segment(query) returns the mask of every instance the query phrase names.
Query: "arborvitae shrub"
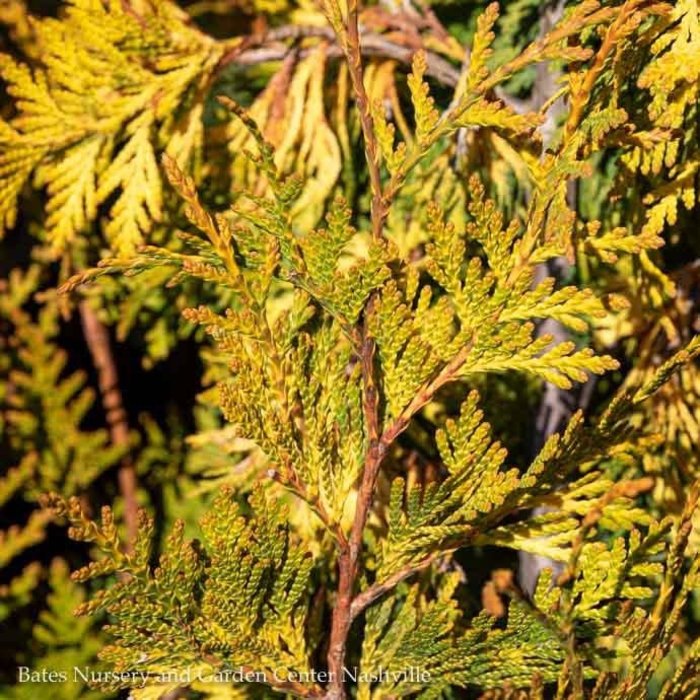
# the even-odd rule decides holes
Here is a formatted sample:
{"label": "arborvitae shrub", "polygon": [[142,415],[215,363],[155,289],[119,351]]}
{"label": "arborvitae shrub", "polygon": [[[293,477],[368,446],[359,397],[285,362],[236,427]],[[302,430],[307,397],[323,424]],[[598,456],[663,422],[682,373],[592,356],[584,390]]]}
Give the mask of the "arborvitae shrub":
{"label": "arborvitae shrub", "polygon": [[[0,68],[7,92],[0,129],[0,212],[9,264],[2,288],[1,441],[7,467],[0,489],[6,531],[0,539],[1,617],[23,638],[5,640],[7,697],[52,697],[231,698],[285,695],[332,700],[405,697],[691,699],[700,693],[696,606],[700,400],[696,198],[699,157],[700,14],[696,0],[558,3],[512,2],[503,11],[476,2],[357,5],[356,1],[218,3],[178,6],[168,0],[70,0],[54,17],[30,18],[21,0],[9,0],[0,15],[9,29]],[[65,673],[54,682],[39,683],[42,668]],[[50,519],[69,523],[70,546]]]}

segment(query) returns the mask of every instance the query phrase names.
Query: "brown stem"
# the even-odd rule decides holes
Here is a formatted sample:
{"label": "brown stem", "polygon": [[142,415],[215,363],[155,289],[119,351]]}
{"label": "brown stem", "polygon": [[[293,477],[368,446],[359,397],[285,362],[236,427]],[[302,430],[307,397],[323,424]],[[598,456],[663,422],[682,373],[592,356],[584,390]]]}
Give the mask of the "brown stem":
{"label": "brown stem", "polygon": [[[428,402],[434,393],[455,375],[464,362],[472,344],[467,345],[458,355],[433,381],[426,384],[402,414],[383,433],[380,429],[378,392],[374,377],[375,344],[368,331],[368,318],[377,299],[373,295],[367,303],[360,342],[363,385],[363,407],[368,440],[368,447],[350,535],[347,542],[339,541],[338,572],[338,587],[332,619],[328,655],[329,682],[326,696],[327,700],[345,700],[343,676],[348,636],[353,619],[353,599],[363,535],[373,499],[377,475],[390,445],[408,425],[412,415]],[[358,0],[349,0],[346,31],[338,36],[345,55],[359,113],[372,192],[371,210],[372,234],[375,241],[380,239],[390,200],[383,192],[379,167],[379,152],[369,100],[363,81],[362,59],[358,13]]]}
{"label": "brown stem", "polygon": [[408,405],[385,429],[380,439],[380,443],[386,447],[392,444],[396,439],[408,426],[412,417],[422,408],[427,405],[441,387],[457,378],[460,370],[464,364],[474,343],[473,337],[434,378],[424,383],[422,387],[417,391],[413,399]]}
{"label": "brown stem", "polygon": [[[328,656],[330,679],[326,700],[341,700],[346,696],[342,679],[348,636],[353,619],[365,607],[400,581],[431,563],[432,559],[423,563],[399,572],[383,583],[353,598],[353,592],[364,530],[372,503],[376,479],[383,460],[390,446],[407,427],[413,415],[429,402],[438,390],[448,382],[454,380],[465,361],[473,344],[473,340],[464,346],[451,362],[431,380],[426,382],[406,408],[380,433],[377,390],[374,380],[374,342],[365,331],[361,353],[362,370],[364,386],[363,403],[369,443],[349,541],[346,547],[341,546],[339,557],[339,582],[333,615]],[[370,313],[373,300],[367,305]]]}
{"label": "brown stem", "polygon": [[371,604],[380,597],[384,595],[395,587],[401,582],[427,568],[438,558],[445,555],[445,551],[439,551],[429,556],[421,562],[404,567],[387,578],[383,581],[372,585],[354,598],[351,605],[350,612],[351,619],[354,619]]}
{"label": "brown stem", "polygon": [[[224,56],[219,64],[220,69],[232,63],[242,66],[250,66],[268,62],[283,60],[292,49],[281,41],[282,37],[289,38],[290,32],[276,33],[270,32],[260,42],[250,41],[244,46],[240,45]],[[361,48],[363,56],[376,56],[395,60],[409,66],[416,48],[398,43],[380,34],[369,32],[360,32]],[[459,70],[442,57],[430,51],[426,51],[427,67],[426,74],[447,87],[455,87],[459,79]],[[335,43],[335,38],[330,30],[320,27],[298,27],[299,33],[304,36],[321,38],[329,42],[327,57],[336,58],[344,55],[342,49]],[[314,48],[303,48],[298,51],[299,58],[304,58]]]}
{"label": "brown stem", "polygon": [[356,99],[364,139],[365,153],[370,180],[372,196],[371,207],[372,235],[375,240],[381,239],[384,216],[384,205],[379,167],[379,152],[369,100],[364,84],[360,40],[358,12],[358,0],[349,0],[348,5],[347,34],[343,46]]}
{"label": "brown stem", "polygon": [[[343,677],[347,639],[352,621],[351,609],[353,598],[353,590],[358,568],[358,563],[364,529],[372,502],[376,477],[386,452],[386,445],[381,442],[379,430],[378,396],[374,378],[374,341],[369,336],[365,329],[361,347],[361,358],[364,389],[363,396],[363,406],[368,437],[368,447],[358,499],[350,535],[347,545],[341,545],[339,555],[339,583],[332,620],[328,657],[330,677],[327,695],[328,700],[342,700],[345,696]],[[367,306],[370,312],[373,301],[371,299]]]}
{"label": "brown stem", "polygon": [[583,117],[584,111],[589,104],[589,98],[597,80],[604,68],[606,61],[620,43],[620,32],[633,13],[643,4],[645,0],[627,0],[622,7],[612,23],[607,30],[605,36],[592,64],[588,69],[580,86],[576,92],[571,95],[571,108],[564,129],[564,139],[568,140],[575,132]]}
{"label": "brown stem", "polygon": [[[79,310],[84,336],[90,352],[94,366],[97,372],[99,389],[111,440],[114,445],[124,446],[129,444],[129,427],[120,389],[118,376],[107,329],[97,316],[86,300],[79,303]],[[127,551],[131,551],[136,538],[138,527],[137,481],[134,466],[130,458],[126,456],[122,461],[118,471],[118,481],[121,494],[124,501],[124,514],[127,533]]]}
{"label": "brown stem", "polygon": [[[347,542],[339,541],[338,576],[338,587],[332,619],[328,655],[328,665],[330,676],[327,693],[328,700],[343,700],[345,696],[343,672],[345,661],[347,640],[352,622],[351,608],[363,533],[373,498],[376,478],[387,448],[380,438],[378,394],[374,378],[374,362],[375,344],[368,332],[368,317],[375,302],[373,295],[366,305],[361,342],[361,355],[363,386],[363,408],[368,439],[368,447],[350,536]],[[363,76],[358,13],[358,0],[349,0],[346,33],[339,36],[346,59],[349,73],[356,99],[364,138],[365,153],[370,179],[372,196],[371,207],[372,235],[374,240],[381,239],[385,210],[379,167],[379,152],[369,100],[363,81]]]}

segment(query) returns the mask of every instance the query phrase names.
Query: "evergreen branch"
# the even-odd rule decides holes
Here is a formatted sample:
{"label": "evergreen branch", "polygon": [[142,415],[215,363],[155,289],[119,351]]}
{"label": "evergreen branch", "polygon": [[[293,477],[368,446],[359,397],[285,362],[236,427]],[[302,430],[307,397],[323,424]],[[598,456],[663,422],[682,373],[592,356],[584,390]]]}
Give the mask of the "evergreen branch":
{"label": "evergreen branch", "polygon": [[[368,446],[358,498],[350,536],[347,547],[342,546],[339,555],[339,577],[337,597],[333,613],[330,641],[328,655],[328,663],[331,679],[326,697],[329,700],[342,700],[345,696],[343,673],[347,641],[353,618],[352,612],[353,590],[358,568],[358,563],[364,529],[373,499],[376,478],[383,459],[386,453],[386,445],[381,442],[379,430],[378,397],[374,376],[374,361],[375,345],[373,339],[368,336],[366,325],[361,350],[361,359],[363,382],[363,407],[368,435]],[[371,309],[375,296],[368,303],[367,311]]]}
{"label": "evergreen branch", "polygon": [[595,56],[593,63],[587,71],[581,85],[571,96],[571,105],[569,113],[564,129],[564,139],[567,140],[571,138],[582,120],[585,108],[589,105],[591,94],[598,78],[603,71],[606,61],[620,43],[636,26],[640,20],[634,21],[634,14],[642,7],[649,4],[648,0],[627,0],[624,4],[607,30],[602,43]]}
{"label": "evergreen branch", "polygon": [[[387,587],[381,586],[371,593],[365,592],[366,598],[359,595],[359,604],[354,601],[352,595],[364,529],[372,502],[377,475],[388,449],[398,436],[407,428],[412,416],[428,403],[440,388],[456,378],[470,351],[473,341],[465,345],[450,363],[420,389],[404,411],[380,434],[378,415],[378,398],[374,376],[374,342],[365,332],[361,355],[364,386],[363,402],[368,430],[369,444],[348,549],[341,549],[339,557],[339,574],[338,595],[334,609],[328,660],[332,680],[326,698],[330,700],[342,700],[345,696],[342,675],[348,634],[353,620],[360,610],[402,580],[422,568],[422,564],[402,572],[402,577],[392,583],[393,577],[387,580]],[[366,312],[370,312],[373,300],[369,301]]]}
{"label": "evergreen branch", "polygon": [[[572,546],[571,556],[564,570],[557,578],[556,585],[562,587],[575,578],[579,561],[583,553],[586,540],[591,531],[601,519],[605,506],[611,503],[620,496],[636,497],[639,493],[649,490],[654,484],[653,479],[646,477],[635,481],[623,481],[616,484],[605,494],[598,501],[589,511],[584,518]],[[574,687],[575,697],[583,697],[583,666],[578,649],[574,625],[574,611],[575,603],[574,596],[567,593],[562,597],[561,613],[563,621],[562,632],[566,637],[567,661],[571,682]]]}
{"label": "evergreen branch", "polygon": [[632,481],[622,481],[616,484],[596,502],[583,519],[580,529],[573,544],[571,556],[566,568],[558,578],[557,584],[561,586],[567,583],[575,576],[577,564],[583,550],[586,538],[602,517],[605,507],[621,496],[626,497],[634,497],[653,488],[654,480],[649,476]]}
{"label": "evergreen branch", "polygon": [[380,441],[384,448],[388,448],[408,426],[413,416],[422,408],[430,402],[440,388],[458,378],[461,368],[465,363],[475,341],[473,336],[444,368],[439,371],[434,378],[426,382],[416,393],[414,397],[402,412],[385,428]]}
{"label": "evergreen branch", "polygon": [[379,598],[383,596],[397,586],[399,583],[424,570],[434,563],[436,560],[445,555],[445,551],[438,551],[426,557],[421,563],[408,565],[400,569],[383,581],[372,585],[354,598],[351,607],[351,618],[354,619]]}
{"label": "evergreen branch", "polygon": [[[105,611],[110,619],[100,660],[117,670],[145,669],[150,687],[132,689],[139,700],[165,692],[239,696],[259,689],[159,682],[162,671],[241,670],[281,693],[323,700],[362,700],[474,693],[610,700],[643,696],[679,631],[700,571],[688,548],[698,493],[690,499],[665,565],[659,560],[673,525],[670,517],[659,523],[635,498],[652,485],[647,461],[664,436],[639,433],[641,403],[679,370],[668,390],[698,392],[694,341],[645,381],[665,334],[672,346],[687,334],[694,306],[679,298],[679,319],[650,294],[661,321],[643,335],[645,299],[622,318],[623,298],[609,292],[601,267],[587,268],[588,255],[614,266],[618,255],[639,256],[640,269],[615,271],[626,288],[664,279],[648,252],[661,245],[664,226],[697,202],[695,150],[678,151],[697,90],[697,2],[689,0],[667,21],[663,2],[581,0],[533,43],[513,39],[512,14],[536,11],[536,0],[512,2],[496,35],[497,8],[491,4],[477,21],[471,50],[464,50],[420,0],[394,13],[353,0],[321,0],[330,27],[285,26],[223,41],[190,32],[185,13],[172,2],[116,1],[107,8],[88,0],[71,0],[71,20],[45,21],[41,40],[51,47],[36,77],[12,63],[7,71],[20,117],[0,126],[0,141],[12,143],[9,216],[30,168],[50,198],[46,241],[61,249],[70,268],[92,249],[68,246],[107,207],[113,222],[103,230],[121,255],[67,282],[66,290],[106,273],[124,272],[133,317],[150,289],[184,286],[176,299],[156,297],[149,310],[174,327],[177,310],[212,337],[216,350],[203,346],[207,392],[229,425],[192,436],[193,448],[212,447],[214,466],[190,471],[229,483],[212,505],[190,500],[155,561],[154,521],[140,511],[138,535],[127,554],[109,507],[98,524],[88,519],[73,486],[46,503],[71,522],[70,536],[104,553],[73,575],[77,584],[101,575],[115,579],[77,608],[79,615]],[[581,410],[549,438],[525,471],[510,462],[520,454],[521,432],[507,424],[532,396],[532,384],[495,377],[483,397],[466,386],[481,373],[525,372],[563,388],[618,365],[610,357],[595,357],[592,346],[618,343],[628,331],[642,348],[623,387],[600,421],[586,428]],[[49,352],[33,353],[33,335],[10,358],[33,369],[0,381],[0,396],[19,431],[18,453],[38,443],[31,403],[13,398],[23,383],[50,418],[48,449],[38,457],[38,477],[64,439],[65,414],[77,425],[91,405],[90,391],[73,400],[81,377],[66,377]],[[443,565],[459,547],[504,546],[570,563],[562,577],[541,576],[532,596],[509,573],[493,570],[478,614],[463,605],[461,570]],[[80,466],[110,449],[115,465],[129,452],[128,427],[107,330],[95,316],[83,320],[109,425],[95,440],[78,436]],[[245,66],[284,57],[285,61],[246,111],[223,99],[239,118],[227,124],[204,118],[212,86],[227,65]],[[567,186],[598,165],[591,157],[608,146],[623,149],[611,209],[567,201]],[[499,93],[506,82],[523,95],[530,78],[522,68],[559,64],[569,83],[555,94],[507,105]],[[581,284],[559,288],[551,278],[533,285],[547,261],[581,252]],[[685,441],[681,469],[698,433],[697,410],[680,396],[667,443]],[[155,161],[164,150],[167,177],[188,205],[184,213],[202,235],[169,235],[180,209],[162,189]],[[577,104],[558,142],[541,126],[557,98],[570,93]],[[619,188],[638,171],[656,177],[675,168],[671,183],[660,176],[649,200]],[[550,335],[534,335],[537,320],[558,321],[584,336],[549,348]],[[433,57],[456,90],[445,111],[437,110],[446,94],[430,95]],[[113,14],[105,46],[83,54],[83,36],[96,36]],[[676,686],[696,671],[699,646],[680,660]],[[175,502],[162,492],[167,518],[189,497],[176,482]],[[198,508],[208,508],[196,541],[184,537]],[[166,440],[147,432],[147,450],[169,457]],[[322,22],[313,9],[274,20]],[[25,487],[14,472],[6,482],[6,500]],[[312,679],[320,655],[326,656],[327,684]],[[623,198],[627,225],[609,229],[619,212],[614,198]],[[100,299],[110,313],[113,290],[107,277]],[[406,668],[426,671],[429,682],[403,677]],[[369,207],[371,233],[353,227]],[[329,197],[340,187],[357,210]],[[252,449],[245,472],[233,454]],[[356,163],[357,138],[362,139],[367,162]],[[665,96],[680,81],[691,95]],[[141,456],[132,476],[159,457]],[[543,505],[555,511],[530,517],[523,513]],[[158,245],[139,245],[152,229]],[[647,428],[666,427],[663,412]],[[351,686],[347,668],[363,672]],[[449,64],[465,57],[459,76]],[[621,320],[633,330],[610,331]]]}
{"label": "evergreen branch", "polygon": [[368,95],[364,83],[358,12],[358,0],[348,0],[347,26],[341,31],[339,26],[335,28],[344,51],[355,96],[363,134],[366,160],[370,179],[372,199],[371,206],[372,236],[375,240],[379,240],[382,235],[383,222],[386,215],[386,209],[383,198],[379,166],[379,148]]}
{"label": "evergreen branch", "polygon": [[[374,377],[375,340],[369,336],[367,318],[376,300],[374,293],[368,301],[365,310],[361,356],[363,387],[363,405],[368,441],[368,448],[350,536],[347,547],[341,542],[338,565],[339,577],[336,604],[333,613],[328,655],[328,667],[331,675],[327,693],[328,700],[342,700],[345,696],[343,671],[348,636],[353,619],[351,609],[363,534],[373,499],[377,475],[386,452],[386,445],[380,440],[379,411],[379,398]],[[381,240],[384,220],[388,211],[383,195],[379,167],[379,147],[369,99],[364,85],[358,14],[358,0],[349,0],[346,25],[339,21],[339,7],[330,7],[328,19],[337,34],[343,48],[357,104],[364,139],[365,153],[371,187],[371,212],[372,236],[375,241]]]}

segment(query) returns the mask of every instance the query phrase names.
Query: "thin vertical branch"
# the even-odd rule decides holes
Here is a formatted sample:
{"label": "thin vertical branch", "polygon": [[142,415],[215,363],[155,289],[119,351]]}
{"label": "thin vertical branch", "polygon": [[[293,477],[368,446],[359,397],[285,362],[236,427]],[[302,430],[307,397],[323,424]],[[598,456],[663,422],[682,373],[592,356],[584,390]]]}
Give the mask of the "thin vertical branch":
{"label": "thin vertical branch", "polygon": [[379,150],[375,134],[370,102],[364,85],[361,52],[358,11],[358,0],[349,0],[348,5],[347,32],[343,42],[343,48],[347,61],[351,80],[357,103],[364,140],[365,152],[368,167],[372,197],[371,206],[372,235],[375,240],[381,239],[383,222],[386,214],[379,168]]}
{"label": "thin vertical branch", "polygon": [[[330,678],[326,699],[331,700],[342,700],[345,696],[343,677],[348,636],[353,619],[352,608],[355,581],[357,576],[363,533],[372,503],[376,479],[387,449],[387,443],[381,440],[380,433],[378,403],[378,395],[374,379],[374,342],[367,333],[365,324],[361,346],[361,356],[363,383],[363,407],[368,438],[368,445],[360,488],[349,540],[345,546],[341,546],[338,565],[339,575],[338,589],[332,618],[331,633],[328,655],[328,665]],[[368,310],[374,301],[370,300]]]}
{"label": "thin vertical branch", "polygon": [[[326,697],[330,700],[345,700],[344,671],[348,636],[353,618],[351,610],[364,530],[373,499],[376,478],[387,449],[387,443],[381,440],[379,418],[379,399],[374,376],[375,343],[368,333],[368,318],[375,300],[374,294],[366,305],[360,341],[363,387],[363,408],[368,439],[368,447],[350,535],[347,542],[339,541],[338,586],[332,620],[328,656],[329,682]],[[369,100],[364,84],[359,29],[358,0],[348,0],[347,30],[341,39],[358,108],[363,135],[372,196],[371,203],[372,236],[375,241],[382,237],[383,224],[386,213],[379,168],[379,152]]]}
{"label": "thin vertical branch", "polygon": [[[86,300],[78,304],[84,336],[97,372],[99,389],[111,440],[114,445],[123,446],[129,444],[129,427],[120,389],[118,375],[107,329],[97,316]],[[137,481],[134,465],[128,456],[123,459],[118,471],[118,484],[124,503],[124,513],[127,535],[127,550],[131,549],[136,538],[138,527]]]}
{"label": "thin vertical branch", "polygon": [[[407,427],[411,419],[435,394],[442,386],[455,378],[464,362],[473,344],[473,338],[459,354],[432,379],[422,386],[407,407],[381,431],[379,416],[378,394],[374,376],[374,341],[368,336],[365,323],[361,345],[361,357],[363,381],[363,407],[368,435],[368,448],[350,536],[346,546],[341,545],[339,556],[339,580],[332,621],[328,658],[330,677],[326,700],[343,700],[345,696],[343,678],[348,634],[353,620],[373,599],[387,590],[387,582],[354,597],[353,591],[357,573],[363,533],[373,501],[376,480],[383,461],[391,445]],[[424,563],[401,572],[396,580],[401,580],[433,563],[431,558]],[[374,297],[369,300],[367,310],[371,312]],[[394,579],[389,579],[388,586],[394,586]]]}
{"label": "thin vertical branch", "polygon": [[607,60],[615,51],[624,37],[625,27],[631,18],[644,2],[644,0],[626,0],[605,33],[601,44],[591,65],[586,72],[579,86],[571,94],[569,115],[563,129],[564,140],[570,139],[583,119],[585,110],[589,103],[594,87],[604,68]]}

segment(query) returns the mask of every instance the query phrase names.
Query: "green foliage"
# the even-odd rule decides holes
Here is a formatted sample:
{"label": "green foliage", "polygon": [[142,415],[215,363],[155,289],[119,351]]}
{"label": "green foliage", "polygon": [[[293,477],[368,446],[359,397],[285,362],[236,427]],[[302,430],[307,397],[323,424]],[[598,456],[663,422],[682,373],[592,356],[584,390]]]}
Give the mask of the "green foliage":
{"label": "green foliage", "polygon": [[[97,653],[101,646],[101,641],[90,620],[76,620],[73,611],[84,600],[85,592],[79,585],[71,581],[67,564],[63,560],[57,559],[52,562],[49,574],[50,592],[47,599],[47,607],[41,613],[32,631],[33,643],[36,647],[30,672],[39,672],[43,669],[50,669],[58,674],[64,674],[66,679],[52,684],[51,695],[58,700],[95,700],[103,695],[89,688],[79,676],[76,683],[76,669],[85,674],[86,668],[94,667]],[[46,686],[46,682],[30,682],[17,685],[9,691],[8,699],[16,700],[28,700],[37,696]]]}
{"label": "green foliage", "polygon": [[[76,499],[66,501],[55,494],[46,499],[47,504],[72,523],[71,535],[78,540],[95,543],[105,556],[73,574],[74,581],[117,572],[122,575],[120,582],[89,602],[81,604],[75,612],[82,615],[104,610],[110,614],[109,634],[115,642],[101,651],[102,660],[124,671],[135,668],[153,678],[170,671],[184,674],[195,669],[200,681],[245,665],[273,677],[275,669],[286,668],[295,673],[308,672],[309,662],[304,633],[312,558],[289,535],[284,509],[271,510],[264,494],[258,491],[252,496],[250,506],[261,515],[244,517],[228,491],[223,491],[201,524],[203,540],[200,546],[184,540],[183,521],[177,521],[166,542],[156,568],[149,567],[150,543],[154,523],[144,515],[133,555],[122,552],[111,511],[104,507],[100,524],[88,520]],[[120,687],[120,683],[106,683],[105,687]]]}
{"label": "green foliage", "polygon": [[[361,671],[368,678],[383,673],[388,677],[379,683],[375,692],[400,697],[421,691],[424,697],[437,697],[451,686],[464,687],[489,684],[496,686],[508,682],[526,685],[532,680],[532,673],[538,673],[542,680],[553,680],[563,659],[563,652],[555,631],[549,628],[522,603],[511,604],[506,628],[495,628],[495,618],[484,612],[473,618],[465,631],[458,628],[459,610],[452,596],[460,575],[453,573],[445,577],[441,589],[434,600],[427,600],[416,586],[411,586],[403,596],[395,595],[368,611],[363,647]],[[370,681],[358,685],[358,697],[370,697]],[[422,681],[411,678],[411,668],[424,670],[427,674]]]}
{"label": "green foliage", "polygon": [[[73,667],[93,663],[100,645],[94,625],[90,622],[76,625],[71,611],[87,592],[69,581],[68,565],[61,559],[55,559],[47,571],[40,561],[32,560],[34,547],[45,541],[50,520],[45,510],[32,508],[39,494],[47,490],[58,490],[67,496],[82,492],[120,460],[129,446],[110,445],[107,429],[86,429],[86,416],[93,407],[95,397],[84,372],[67,370],[68,354],[57,346],[60,313],[54,304],[43,305],[37,314],[33,313],[32,297],[39,284],[42,270],[35,264],[24,274],[15,269],[5,283],[0,309],[0,322],[7,331],[0,376],[1,411],[0,438],[3,454],[10,466],[0,479],[0,506],[6,519],[16,507],[23,512],[22,518],[0,533],[0,562],[11,577],[0,586],[0,615],[6,627],[29,637],[14,649],[18,663],[32,670],[46,668],[68,674],[69,680],[56,689],[56,698],[91,698],[96,696],[82,683],[73,681]],[[43,586],[47,577],[51,592],[39,623],[20,615],[43,598]],[[8,697],[35,698],[39,684],[20,685]]]}
{"label": "green foliage", "polygon": [[26,459],[32,458],[41,464],[41,469],[35,469],[34,493],[55,489],[71,495],[85,488],[105,470],[118,461],[126,449],[110,445],[106,429],[87,431],[82,428],[85,417],[95,399],[95,393],[87,386],[85,372],[66,372],[67,354],[56,347],[54,342],[59,331],[57,309],[51,305],[43,307],[35,321],[22,307],[35,285],[35,274],[24,278],[14,274],[9,281],[8,295],[2,309],[3,322],[11,324],[11,339],[6,358],[9,370],[3,383],[6,409],[4,413],[3,436],[9,451]]}

